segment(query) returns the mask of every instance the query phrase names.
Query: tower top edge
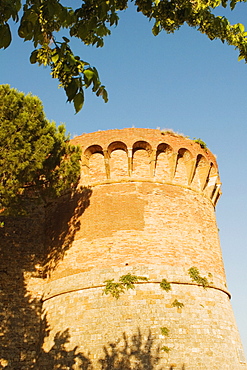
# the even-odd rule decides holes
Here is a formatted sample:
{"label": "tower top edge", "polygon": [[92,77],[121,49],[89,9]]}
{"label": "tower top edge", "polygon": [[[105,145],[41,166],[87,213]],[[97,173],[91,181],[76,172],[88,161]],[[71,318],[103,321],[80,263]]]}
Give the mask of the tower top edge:
{"label": "tower top edge", "polygon": [[189,150],[193,156],[201,155],[205,157],[217,167],[216,156],[207,148],[203,148],[198,142],[187,137],[181,134],[176,133],[171,130],[166,130],[143,128],[126,128],[122,129],[114,129],[102,131],[101,130],[90,133],[83,133],[83,134],[73,138],[71,141],[72,144],[81,146],[83,150],[93,145],[99,145],[106,151],[111,143],[119,141],[124,143],[130,149],[136,142],[145,141],[154,149],[160,144],[164,143],[169,145],[177,152],[183,148]]}

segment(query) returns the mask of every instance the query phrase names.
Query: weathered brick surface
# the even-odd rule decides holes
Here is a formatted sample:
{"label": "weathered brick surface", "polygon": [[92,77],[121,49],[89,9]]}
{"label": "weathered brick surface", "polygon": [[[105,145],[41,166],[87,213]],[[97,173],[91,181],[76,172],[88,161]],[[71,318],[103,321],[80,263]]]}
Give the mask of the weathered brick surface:
{"label": "weathered brick surface", "polygon": [[[56,204],[52,204],[33,218],[13,220],[1,230],[3,234],[1,248],[3,268],[0,272],[5,279],[1,289],[3,319],[1,330],[4,345],[0,353],[0,369],[14,369],[135,370],[139,369],[152,370],[205,370],[247,370],[241,343],[230,303],[230,295],[227,289],[214,209],[220,195],[220,180],[214,155],[189,139],[148,129],[123,129],[82,135],[72,141],[82,147],[82,173],[77,193],[60,199]],[[103,294],[106,279],[117,281],[121,276],[129,273],[147,277],[148,281],[138,282],[133,289],[121,294],[118,300],[109,295]],[[197,267],[201,276],[208,278],[209,286],[205,289],[190,278],[188,271],[190,267]],[[165,278],[170,282],[172,289],[168,292],[161,289],[160,282]],[[174,299],[185,304],[182,308],[173,307]],[[161,330],[165,326],[169,331],[169,336],[162,335]]]}
{"label": "weathered brick surface", "polygon": [[163,184],[143,183],[117,183],[97,186],[93,189],[89,206],[79,219],[80,227],[75,236],[73,244],[67,255],[52,274],[51,280],[81,271],[90,271],[93,267],[102,269],[114,266],[122,267],[126,265],[162,265],[177,268],[184,267],[188,278],[187,270],[193,266],[213,274],[215,281],[219,281],[220,287],[225,289],[225,277],[213,206],[207,199],[186,189]]}
{"label": "weathered brick surface", "polygon": [[[160,289],[159,284],[150,283],[148,284],[139,284],[134,291],[129,291],[121,296],[119,300],[102,294],[102,287],[80,289],[56,296],[45,302],[45,307],[48,314],[47,320],[52,324],[51,339],[58,329],[64,332],[69,326],[71,338],[67,348],[73,348],[76,344],[82,353],[86,354],[96,367],[100,367],[98,362],[105,358],[105,349],[110,350],[112,342],[116,344],[117,349],[116,354],[117,358],[121,358],[121,343],[125,334],[128,338],[128,350],[133,352],[133,344],[131,344],[131,338],[140,332],[141,336],[142,348],[146,346],[148,341],[152,342],[149,355],[155,360],[157,349],[160,360],[156,368],[170,369],[172,365],[179,369],[238,369],[245,368],[244,364],[240,364],[237,351],[241,346],[227,295],[221,291],[208,288],[206,291],[203,287],[172,284],[172,292],[166,293]],[[133,270],[128,268],[118,272],[118,274],[108,271],[108,277],[114,277],[120,273],[132,272],[141,273],[147,272],[140,268]],[[184,303],[184,307],[180,309],[171,306],[175,298]],[[160,327],[168,327],[170,336],[162,336]],[[48,337],[44,347],[47,352],[50,348],[51,341]],[[161,350],[162,346],[166,346],[171,349],[168,354]],[[130,359],[137,362],[138,358],[137,354]],[[102,279],[107,274],[102,272]]]}
{"label": "weathered brick surface", "polygon": [[[56,332],[69,330],[70,338],[67,349],[78,346],[78,350],[91,361],[94,368],[105,369],[130,369],[134,368],[155,369],[246,369],[241,343],[234,319],[227,289],[214,208],[220,194],[220,181],[214,156],[208,151],[203,150],[199,145],[185,138],[161,134],[159,130],[126,129],[86,134],[74,139],[74,143],[81,145],[83,150],[81,186],[91,186],[89,205],[78,218],[78,226],[69,249],[51,272],[44,287],[43,305],[51,331],[44,344],[44,351],[50,351]],[[119,277],[128,273],[148,277],[149,281],[136,284],[136,289],[122,294],[118,300],[108,295],[102,295],[106,280],[118,281]],[[209,286],[205,289],[190,279],[188,269],[194,266],[198,268],[201,275],[208,278]],[[163,291],[159,284],[164,277],[171,282],[172,290],[168,292]],[[183,308],[172,307],[172,302],[176,299],[184,304]],[[161,327],[169,328],[169,337],[162,336]],[[167,354],[161,347],[166,345],[170,350]],[[74,369],[80,369],[78,363]]]}
{"label": "weathered brick surface", "polygon": [[1,263],[0,268],[0,369],[5,369],[12,370],[16,369],[21,370],[33,369],[36,364],[37,352],[39,352],[40,342],[40,331],[42,304],[41,298],[43,291],[42,286],[43,280],[39,270],[44,251],[44,230],[43,226],[44,214],[44,209],[41,207],[35,207],[32,211],[32,216],[7,217],[1,216],[0,222],[4,222],[4,227],[0,228],[0,259]]}

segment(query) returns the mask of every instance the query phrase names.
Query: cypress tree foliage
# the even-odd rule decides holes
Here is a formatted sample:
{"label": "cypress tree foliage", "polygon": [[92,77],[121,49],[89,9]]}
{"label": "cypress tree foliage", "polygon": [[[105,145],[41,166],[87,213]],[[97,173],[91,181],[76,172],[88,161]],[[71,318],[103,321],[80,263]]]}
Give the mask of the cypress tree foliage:
{"label": "cypress tree foliage", "polygon": [[0,207],[12,207],[19,204],[24,195],[31,195],[36,198],[41,197],[46,200],[52,197],[56,197],[76,186],[79,177],[80,167],[80,148],[69,144],[69,137],[65,135],[65,126],[56,127],[55,123],[46,119],[41,101],[36,97],[30,94],[26,95],[12,88],[8,85],[1,85],[0,90],[0,198]]}

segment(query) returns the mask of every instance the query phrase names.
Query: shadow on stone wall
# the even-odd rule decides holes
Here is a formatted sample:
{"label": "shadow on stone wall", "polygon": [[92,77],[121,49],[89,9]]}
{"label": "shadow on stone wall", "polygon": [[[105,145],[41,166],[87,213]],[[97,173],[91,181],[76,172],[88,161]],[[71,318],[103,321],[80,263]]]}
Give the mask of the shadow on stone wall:
{"label": "shadow on stone wall", "polygon": [[[0,222],[4,222],[4,226],[0,228],[0,352],[0,369],[11,370],[22,370],[37,369],[36,361],[43,337],[41,326],[42,294],[43,266],[45,262],[45,272],[49,273],[63,256],[65,251],[70,247],[76,231],[80,226],[77,219],[84,211],[89,204],[91,190],[85,189],[71,197],[67,196],[60,199],[56,207],[51,205],[46,209],[41,205],[30,204],[30,215],[11,217],[0,216]],[[69,339],[68,332],[57,334],[55,346],[50,353],[45,355],[54,365],[41,369],[69,369],[70,365],[55,365],[57,356],[61,359],[65,354],[65,344]],[[72,364],[78,354],[72,351],[65,355],[67,363],[69,358]],[[55,211],[47,217],[53,206]],[[45,225],[44,218],[47,221]]]}
{"label": "shadow on stone wall", "polygon": [[91,360],[78,351],[77,345],[72,349],[68,350],[65,346],[69,345],[70,339],[69,328],[63,332],[57,332],[54,338],[54,343],[51,349],[47,353],[41,348],[45,340],[45,337],[49,335],[49,329],[46,323],[45,317],[42,322],[43,327],[42,334],[40,342],[40,350],[37,354],[37,360],[36,364],[34,368],[36,370],[48,369],[55,370],[66,370],[70,369],[85,370],[92,370]]}
{"label": "shadow on stone wall", "polygon": [[0,307],[0,369],[29,369],[27,364],[32,363],[35,359],[40,328],[41,296],[34,296],[31,298],[26,289],[25,277],[33,276],[39,281],[39,272],[35,266],[41,261],[43,254],[43,231],[42,222],[44,214],[42,207],[39,207],[32,211],[32,217],[23,216],[15,217],[0,217],[5,226],[0,228]]}
{"label": "shadow on stone wall", "polygon": [[[38,357],[37,365],[37,369],[49,369],[56,370],[60,369],[93,370],[95,369],[100,370],[153,370],[155,369],[164,370],[163,365],[159,364],[161,360],[160,354],[161,350],[160,347],[156,347],[153,339],[150,333],[149,333],[148,337],[144,337],[139,331],[128,338],[124,332],[122,337],[113,342],[106,344],[103,348],[103,356],[93,365],[91,360],[82,353],[75,347],[71,350],[66,349],[66,345],[69,345],[70,338],[69,329],[68,329],[62,333],[56,333],[54,340],[54,344],[48,353],[41,351]],[[43,335],[48,335],[49,331],[46,327]],[[79,344],[83,347],[83,343]]]}
{"label": "shadow on stone wall", "polygon": [[44,262],[44,267],[43,272],[45,277],[54,269],[59,261],[63,258],[65,253],[70,247],[74,239],[75,234],[80,228],[80,223],[79,218],[90,204],[90,198],[93,191],[89,188],[83,188],[72,196],[73,197],[67,196],[61,197],[58,202],[54,203],[47,207],[46,212],[46,221],[45,226],[46,234],[46,238],[45,242],[46,246],[46,256]]}
{"label": "shadow on stone wall", "polygon": [[[4,222],[4,227],[0,227],[0,366],[0,370],[66,370],[70,369],[83,370],[150,370],[161,370],[165,369],[173,370],[173,366],[166,363],[161,359],[161,349],[155,345],[150,332],[147,337],[142,335],[140,331],[129,337],[125,334],[114,342],[106,344],[103,348],[103,355],[94,367],[90,358],[82,353],[77,346],[71,349],[69,329],[55,334],[53,347],[47,352],[42,348],[49,331],[45,316],[42,320],[42,296],[43,266],[45,266],[45,273],[49,274],[63,257],[66,250],[71,246],[76,232],[80,227],[79,217],[90,204],[91,189],[84,189],[72,197],[63,197],[58,202],[45,208],[41,206],[33,207],[30,216],[6,217],[0,215],[0,222]],[[79,348],[83,348],[82,342]],[[184,366],[181,370],[185,370]]]}
{"label": "shadow on stone wall", "polygon": [[40,326],[40,304],[39,300],[31,300],[26,297],[26,291],[24,286],[22,277],[16,272],[14,276],[9,274],[8,277],[10,281],[13,276],[13,284],[6,281],[8,279],[2,279],[2,273],[1,275],[0,310],[0,369],[7,369],[11,370],[18,369],[32,369],[32,366],[28,366],[35,362],[38,338],[39,338]]}
{"label": "shadow on stone wall", "polygon": [[145,340],[139,329],[137,333],[128,338],[126,334],[124,333],[122,338],[117,340],[113,343],[110,343],[103,348],[104,352],[104,357],[98,361],[101,366],[101,370],[152,370],[156,369],[163,370],[163,367],[158,366],[161,359],[160,352],[161,354],[161,350],[159,346],[155,347],[154,341],[150,332]]}

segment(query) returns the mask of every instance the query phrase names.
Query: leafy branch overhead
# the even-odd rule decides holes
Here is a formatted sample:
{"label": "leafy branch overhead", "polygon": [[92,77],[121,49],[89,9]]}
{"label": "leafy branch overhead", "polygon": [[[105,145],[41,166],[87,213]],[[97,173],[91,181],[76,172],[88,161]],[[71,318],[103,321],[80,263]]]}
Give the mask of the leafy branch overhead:
{"label": "leafy branch overhead", "polygon": [[[62,0],[14,0],[0,2],[0,48],[7,48],[11,43],[12,38],[9,20],[13,19],[19,25],[18,34],[20,38],[33,43],[34,49],[30,58],[31,63],[50,66],[52,78],[58,78],[60,85],[64,88],[69,102],[73,102],[76,112],[80,111],[84,102],[84,90],[90,87],[97,96],[101,96],[107,102],[107,93],[105,87],[101,82],[97,70],[78,56],[74,55],[69,45],[70,40],[65,36],[58,42],[56,38],[58,31],[67,29],[71,38],[77,38],[86,45],[94,45],[101,48],[104,44],[104,37],[111,35],[111,27],[117,26],[120,12],[128,8],[130,1],[126,0],[82,0],[80,7],[73,6],[67,7],[62,4]],[[223,16],[217,16],[212,13],[216,7],[229,7],[232,11],[240,0],[207,0],[183,0],[179,1],[173,0],[132,0],[138,11],[152,21],[152,32],[156,36],[163,30],[168,33],[172,33],[185,23],[206,35],[212,40],[217,39],[234,46],[239,50],[239,59],[247,60],[247,34],[242,23],[232,24]]]}

